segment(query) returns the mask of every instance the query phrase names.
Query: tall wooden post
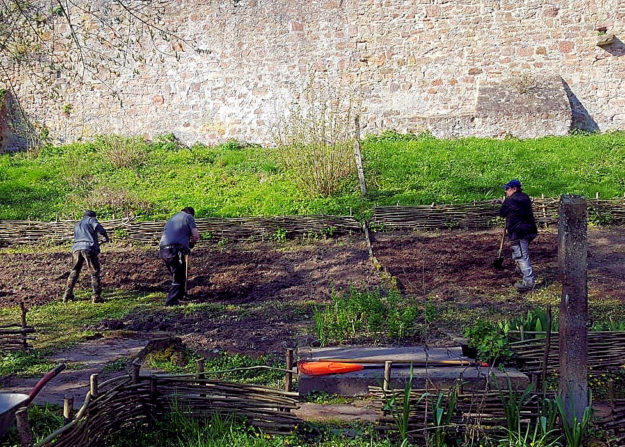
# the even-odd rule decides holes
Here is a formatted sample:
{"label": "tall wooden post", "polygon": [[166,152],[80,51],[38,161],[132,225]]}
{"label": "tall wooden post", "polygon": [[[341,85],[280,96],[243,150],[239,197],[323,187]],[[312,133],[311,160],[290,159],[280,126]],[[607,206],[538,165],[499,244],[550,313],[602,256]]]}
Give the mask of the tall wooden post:
{"label": "tall wooden post", "polygon": [[575,416],[579,422],[588,404],[587,364],[588,334],[587,255],[587,202],[582,196],[565,195],[561,197],[559,209],[559,238],[558,261],[559,273],[562,286],[559,321],[559,357],[560,373],[559,394],[563,400],[565,412],[570,423]]}
{"label": "tall wooden post", "polygon": [[294,349],[288,348],[285,355],[286,367],[287,372],[285,374],[285,391],[289,392],[292,391],[293,368],[294,358]]}
{"label": "tall wooden post", "polygon": [[359,115],[356,115],[355,120],[355,132],[354,153],[358,175],[361,193],[364,197],[367,193],[364,172],[360,147],[360,130]]}

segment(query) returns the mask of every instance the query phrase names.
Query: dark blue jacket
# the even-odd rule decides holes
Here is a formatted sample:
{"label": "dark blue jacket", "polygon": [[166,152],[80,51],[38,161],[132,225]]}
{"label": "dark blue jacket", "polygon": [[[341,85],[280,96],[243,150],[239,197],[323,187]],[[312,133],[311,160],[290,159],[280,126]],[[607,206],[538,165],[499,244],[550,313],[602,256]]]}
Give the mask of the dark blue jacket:
{"label": "dark blue jacket", "polygon": [[174,245],[182,246],[187,253],[190,249],[189,243],[192,236],[192,230],[197,228],[193,216],[183,211],[176,214],[166,222],[159,245],[163,247]]}
{"label": "dark blue jacket", "polygon": [[107,233],[95,217],[91,217],[85,216],[82,220],[76,223],[74,227],[74,243],[72,249],[72,253],[81,250],[88,250],[98,254],[100,250],[97,233],[102,234],[107,242],[109,239]]}
{"label": "dark blue jacket", "polygon": [[531,240],[535,238],[538,232],[533,213],[531,200],[528,195],[520,191],[518,191],[505,199],[502,205],[499,213],[501,217],[505,217],[508,235],[510,241],[515,241],[521,239],[526,239]]}

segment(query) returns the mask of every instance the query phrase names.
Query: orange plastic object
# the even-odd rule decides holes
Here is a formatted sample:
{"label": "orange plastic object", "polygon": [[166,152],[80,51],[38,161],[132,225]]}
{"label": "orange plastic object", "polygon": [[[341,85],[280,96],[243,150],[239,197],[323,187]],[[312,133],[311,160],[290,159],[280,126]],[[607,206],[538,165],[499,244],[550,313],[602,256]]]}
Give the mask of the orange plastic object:
{"label": "orange plastic object", "polygon": [[302,362],[298,364],[298,369],[300,373],[311,375],[317,375],[338,374],[364,370],[364,365],[352,363],[344,363],[324,361],[318,362]]}

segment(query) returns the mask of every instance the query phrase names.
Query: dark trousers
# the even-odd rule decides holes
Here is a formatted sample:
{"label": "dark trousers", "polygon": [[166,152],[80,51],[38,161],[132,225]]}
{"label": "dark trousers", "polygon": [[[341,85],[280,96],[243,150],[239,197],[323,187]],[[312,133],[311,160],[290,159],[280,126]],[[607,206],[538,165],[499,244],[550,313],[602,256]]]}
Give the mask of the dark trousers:
{"label": "dark trousers", "polygon": [[186,274],[186,256],[189,252],[181,246],[166,246],[160,248],[159,253],[160,256],[164,261],[169,271],[172,276],[172,280],[165,304],[168,305],[175,305],[179,304],[179,300],[184,298],[186,291]]}
{"label": "dark trousers", "polygon": [[86,264],[91,274],[92,294],[92,298],[95,303],[101,301],[101,294],[102,290],[100,272],[101,272],[98,254],[89,250],[80,250],[72,253],[72,269],[68,278],[65,292],[63,298],[64,302],[73,298],[73,290],[78,280],[80,272],[85,264]]}

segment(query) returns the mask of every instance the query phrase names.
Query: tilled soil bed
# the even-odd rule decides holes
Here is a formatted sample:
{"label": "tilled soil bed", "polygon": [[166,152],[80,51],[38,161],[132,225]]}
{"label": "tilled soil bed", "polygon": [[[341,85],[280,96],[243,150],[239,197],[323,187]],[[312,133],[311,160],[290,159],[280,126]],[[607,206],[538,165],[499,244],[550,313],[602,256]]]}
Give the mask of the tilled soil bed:
{"label": "tilled soil bed", "polygon": [[[191,255],[189,285],[191,302],[217,305],[186,312],[183,305],[177,314],[167,310],[135,311],[122,321],[114,320],[104,322],[94,330],[121,329],[143,332],[166,331],[186,336],[188,344],[201,350],[222,349],[248,353],[280,352],[283,348],[295,346],[304,334],[310,334],[313,304],[328,301],[333,288],[343,289],[351,285],[373,288],[384,287],[385,282],[368,257],[367,247],[361,235],[306,243],[243,243],[222,248],[213,245],[196,247]],[[506,247],[504,270],[493,270],[492,263],[496,256],[501,233],[497,230],[473,232],[455,230],[433,233],[397,232],[373,234],[373,252],[383,267],[396,278],[401,291],[419,301],[430,302],[450,315],[449,325],[441,324],[439,330],[461,333],[462,327],[452,317],[465,309],[477,311],[478,316],[494,309],[496,314],[519,314],[537,303],[514,291],[512,285],[518,278]],[[71,257],[68,252],[0,254],[0,306],[10,306],[24,300],[29,307],[60,299],[70,266]],[[166,292],[170,278],[155,249],[107,247],[101,256],[105,300],[115,290],[138,292]],[[625,301],[625,232],[623,228],[589,229],[589,292],[592,300],[613,299]],[[557,289],[557,234],[555,230],[543,230],[530,247],[538,279],[537,292],[551,287],[552,292]],[[79,287],[89,290],[89,275],[83,271]],[[433,331],[430,336],[440,338],[441,332]],[[421,342],[417,339],[404,342]]]}
{"label": "tilled soil bed", "polygon": [[[370,286],[379,283],[379,278],[368,259],[367,248],[362,238],[348,237],[337,240],[324,240],[309,244],[247,243],[221,249],[215,246],[199,246],[194,249],[190,258],[189,289],[192,300],[198,302],[215,302],[231,304],[253,303],[268,300],[318,300],[326,298],[333,287],[342,288],[351,284]],[[61,298],[71,264],[71,255],[67,253],[44,253],[0,254],[0,307],[15,305],[24,300],[28,306],[40,305]],[[117,289],[141,292],[166,291],[171,279],[156,249],[107,247],[100,256],[102,267],[102,285],[104,289]],[[88,272],[84,268],[77,288],[90,289],[90,280]]]}

